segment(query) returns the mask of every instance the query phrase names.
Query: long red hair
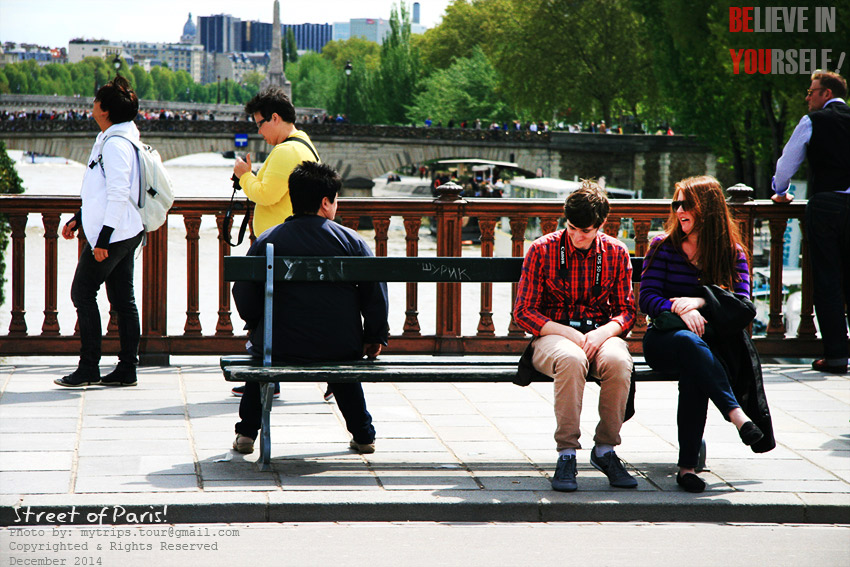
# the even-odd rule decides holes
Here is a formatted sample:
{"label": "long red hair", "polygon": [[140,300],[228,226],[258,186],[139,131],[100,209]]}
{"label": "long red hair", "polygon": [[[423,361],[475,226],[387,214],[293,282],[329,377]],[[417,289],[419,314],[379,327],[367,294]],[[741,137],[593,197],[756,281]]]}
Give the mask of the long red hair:
{"label": "long red hair", "polygon": [[[700,267],[704,283],[718,285],[731,290],[735,282],[739,279],[736,269],[737,258],[741,250],[748,254],[747,249],[744,245],[737,225],[732,218],[724,197],[720,183],[713,176],[698,176],[686,178],[675,184],[674,199],[681,191],[681,200],[685,200],[687,208],[694,216],[694,230],[698,234],[696,260]],[[682,250],[682,243],[686,236],[680,225],[675,211],[671,211],[665,225],[665,232],[670,242],[678,249]]]}

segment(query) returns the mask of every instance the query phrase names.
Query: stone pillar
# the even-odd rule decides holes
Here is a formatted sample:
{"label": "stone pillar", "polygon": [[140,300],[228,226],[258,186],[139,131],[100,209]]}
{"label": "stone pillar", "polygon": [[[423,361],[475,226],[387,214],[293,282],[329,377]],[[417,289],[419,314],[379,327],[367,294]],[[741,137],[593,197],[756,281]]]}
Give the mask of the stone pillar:
{"label": "stone pillar", "polygon": [[672,188],[670,184],[670,176],[671,154],[668,152],[663,152],[659,158],[659,193],[655,196],[662,199]]}
{"label": "stone pillar", "polygon": [[638,153],[635,153],[633,163],[632,185],[632,189],[636,191],[643,191],[645,184],[645,170],[646,162],[645,155],[642,151]]}

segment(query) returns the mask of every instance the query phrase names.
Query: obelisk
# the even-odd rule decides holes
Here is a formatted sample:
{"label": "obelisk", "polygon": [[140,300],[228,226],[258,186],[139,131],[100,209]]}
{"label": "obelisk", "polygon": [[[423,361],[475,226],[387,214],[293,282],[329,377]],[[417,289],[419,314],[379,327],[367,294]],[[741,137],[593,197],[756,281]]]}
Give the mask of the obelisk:
{"label": "obelisk", "polygon": [[261,87],[277,86],[281,87],[285,90],[287,97],[291,98],[291,82],[286,79],[284,71],[281,44],[282,37],[281,32],[279,0],[275,0],[273,18],[272,43],[267,77],[263,80]]}

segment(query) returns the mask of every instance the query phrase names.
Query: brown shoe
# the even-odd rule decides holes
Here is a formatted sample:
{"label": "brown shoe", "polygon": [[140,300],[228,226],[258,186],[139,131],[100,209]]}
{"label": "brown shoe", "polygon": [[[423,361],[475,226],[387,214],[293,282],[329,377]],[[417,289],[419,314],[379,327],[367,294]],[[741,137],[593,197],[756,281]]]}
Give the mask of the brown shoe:
{"label": "brown shoe", "polygon": [[351,449],[361,454],[371,454],[375,452],[375,443],[365,444],[358,443],[352,439],[349,446]]}
{"label": "brown shoe", "polygon": [[253,452],[254,448],[254,440],[247,436],[238,433],[233,443],[233,449],[242,454],[249,454]]}
{"label": "brown shoe", "polygon": [[848,367],[846,361],[842,366],[841,364],[835,365],[827,364],[825,359],[818,359],[812,362],[812,368],[817,371],[838,374],[846,374]]}

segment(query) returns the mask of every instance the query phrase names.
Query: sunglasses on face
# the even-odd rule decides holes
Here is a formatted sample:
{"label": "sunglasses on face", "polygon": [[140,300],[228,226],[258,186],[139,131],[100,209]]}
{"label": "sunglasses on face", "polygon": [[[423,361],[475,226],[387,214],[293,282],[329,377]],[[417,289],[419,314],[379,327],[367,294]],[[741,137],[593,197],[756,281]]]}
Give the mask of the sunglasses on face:
{"label": "sunglasses on face", "polygon": [[681,207],[683,211],[687,211],[691,208],[688,202],[684,200],[673,200],[671,204],[672,211],[675,212]]}

